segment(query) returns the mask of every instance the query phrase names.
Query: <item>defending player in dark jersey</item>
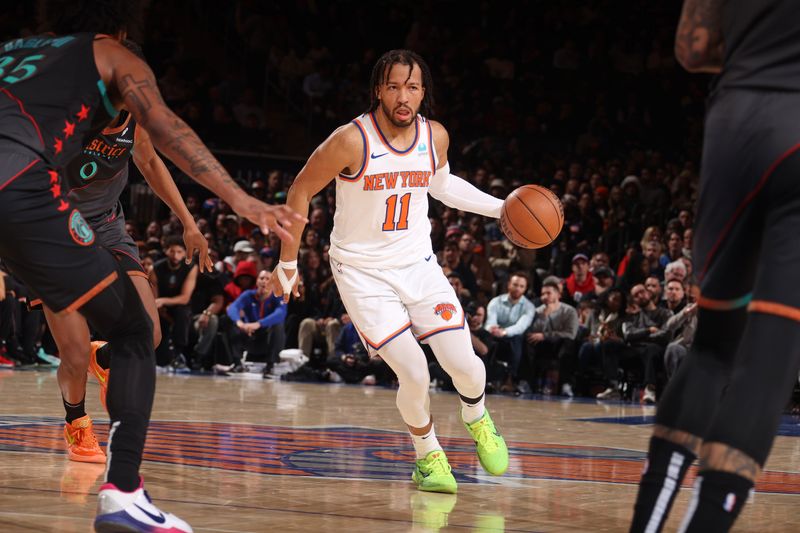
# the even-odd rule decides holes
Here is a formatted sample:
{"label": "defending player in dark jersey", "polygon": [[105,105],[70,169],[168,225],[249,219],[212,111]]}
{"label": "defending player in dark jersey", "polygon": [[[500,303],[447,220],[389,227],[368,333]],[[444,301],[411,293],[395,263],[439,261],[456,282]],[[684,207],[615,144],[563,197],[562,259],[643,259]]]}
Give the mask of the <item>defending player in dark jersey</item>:
{"label": "defending player in dark jersey", "polygon": [[701,460],[692,498],[680,532],[722,532],[730,530],[765,463],[800,367],[800,292],[793,282],[800,267],[800,179],[800,3],[788,0],[685,0],[676,38],[676,54],[681,64],[690,71],[716,73],[706,116],[701,177],[693,255],[701,285],[697,332],[691,351],[668,386],[660,404],[635,507],[631,531],[661,532],[677,491],[696,455]]}
{"label": "defending player in dark jersey", "polygon": [[145,494],[138,474],[156,385],[152,323],[132,282],[112,253],[98,245],[95,233],[66,195],[63,173],[64,166],[81,152],[87,141],[107,126],[122,108],[128,110],[140,126],[146,128],[155,146],[195,180],[206,186],[265,231],[274,230],[280,237],[292,239],[282,226],[304,219],[285,207],[268,206],[244,194],[189,127],[163,103],[153,75],[145,63],[120,44],[139,5],[133,0],[51,0],[41,2],[42,23],[54,33],[0,43],[0,255],[12,271],[41,297],[47,306],[66,320],[87,320],[112,346],[107,405],[111,421],[106,483],[101,487],[95,529],[105,531],[148,531],[157,528],[192,531],[185,522],[156,508]]}
{"label": "defending player in dark jersey", "polygon": [[[127,111],[121,111],[110,125],[88,141],[79,155],[66,165],[65,177],[69,189],[68,198],[80,211],[96,236],[98,244],[112,251],[135,286],[153,324],[153,341],[156,348],[161,341],[161,332],[154,295],[144,268],[140,263],[137,246],[125,230],[125,219],[119,199],[128,182],[128,163],[131,158],[152,188],[176,213],[184,227],[184,243],[187,248],[199,249],[201,267],[211,268],[206,241],[198,229],[164,163],[156,153],[145,130],[136,126],[136,122]],[[77,327],[76,320],[66,320],[44,305],[45,316],[58,348],[61,362],[57,375],[66,414],[64,434],[69,459],[74,461],[105,463],[106,457],[95,436],[91,419],[85,411],[85,398],[87,370],[96,378],[100,386],[100,402],[106,406],[110,345],[101,341],[90,342],[86,322]],[[142,57],[137,44],[127,40],[123,43],[138,56]],[[187,267],[197,271],[197,266]]]}

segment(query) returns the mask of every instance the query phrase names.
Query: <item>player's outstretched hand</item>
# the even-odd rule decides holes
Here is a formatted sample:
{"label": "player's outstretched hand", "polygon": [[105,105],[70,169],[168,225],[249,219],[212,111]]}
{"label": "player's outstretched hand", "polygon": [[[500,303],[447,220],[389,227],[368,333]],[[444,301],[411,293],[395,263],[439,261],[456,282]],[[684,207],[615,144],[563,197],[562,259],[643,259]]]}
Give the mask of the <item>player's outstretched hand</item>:
{"label": "player's outstretched hand", "polygon": [[288,303],[292,295],[297,298],[300,298],[299,287],[299,276],[297,270],[283,267],[279,264],[275,267],[270,280],[272,292],[275,296],[283,298],[284,303]]}
{"label": "player's outstretched hand", "polygon": [[241,216],[248,219],[259,227],[264,235],[267,235],[270,231],[274,231],[279,238],[284,242],[290,243],[294,241],[293,236],[286,230],[294,224],[305,223],[309,222],[306,218],[285,205],[272,206],[247,195],[243,200],[233,207],[234,211]]}
{"label": "player's outstretched hand", "polygon": [[186,260],[187,265],[191,263],[195,253],[199,254],[198,260],[200,272],[211,272],[213,269],[213,263],[209,256],[208,242],[200,232],[196,225],[191,226],[184,229],[183,239],[187,251]]}

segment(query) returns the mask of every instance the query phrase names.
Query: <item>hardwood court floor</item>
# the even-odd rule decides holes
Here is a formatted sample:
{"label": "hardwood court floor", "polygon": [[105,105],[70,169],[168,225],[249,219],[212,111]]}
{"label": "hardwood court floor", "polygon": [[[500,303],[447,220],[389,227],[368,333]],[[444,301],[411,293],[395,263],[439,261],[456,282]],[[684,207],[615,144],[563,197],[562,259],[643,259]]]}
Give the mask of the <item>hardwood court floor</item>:
{"label": "hardwood court floor", "polygon": [[[437,432],[460,482],[458,496],[419,493],[409,482],[413,453],[395,405],[394,390],[338,385],[301,384],[242,379],[161,375],[142,472],[156,504],[186,519],[199,532],[330,531],[352,532],[461,531],[626,531],[654,409],[627,404],[489,397],[488,406],[512,453],[510,471],[500,479],[487,476],[481,469],[457,413],[457,395],[437,392],[431,398]],[[35,531],[90,532],[103,466],[69,463],[63,452],[62,433],[63,413],[54,371],[0,371],[0,532]],[[800,531],[800,437],[779,436],[757,492],[739,520],[735,531]],[[108,434],[93,382],[87,393],[87,410],[98,420],[97,433],[103,443]],[[680,493],[666,531],[675,531],[688,501],[689,489]],[[786,435],[800,434],[798,420],[788,418],[780,431]]]}

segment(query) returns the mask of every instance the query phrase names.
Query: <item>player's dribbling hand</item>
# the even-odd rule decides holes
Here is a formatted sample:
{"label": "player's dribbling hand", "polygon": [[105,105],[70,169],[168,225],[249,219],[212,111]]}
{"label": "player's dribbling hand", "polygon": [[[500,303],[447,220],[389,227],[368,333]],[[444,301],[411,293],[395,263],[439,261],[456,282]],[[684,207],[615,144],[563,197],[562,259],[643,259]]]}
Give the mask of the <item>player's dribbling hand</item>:
{"label": "player's dribbling hand", "polygon": [[272,230],[282,241],[290,243],[294,241],[293,237],[286,229],[297,223],[307,223],[308,219],[294,211],[289,207],[285,205],[272,206],[258,200],[248,196],[239,204],[233,207],[234,211],[241,216],[246,218],[258,226],[265,236]]}
{"label": "player's dribbling hand", "polygon": [[192,225],[195,227],[185,227],[183,238],[187,253],[186,260],[186,264],[191,264],[195,253],[199,253],[198,262],[200,272],[212,272],[213,268],[213,263],[209,256],[208,242],[198,229],[196,225]]}

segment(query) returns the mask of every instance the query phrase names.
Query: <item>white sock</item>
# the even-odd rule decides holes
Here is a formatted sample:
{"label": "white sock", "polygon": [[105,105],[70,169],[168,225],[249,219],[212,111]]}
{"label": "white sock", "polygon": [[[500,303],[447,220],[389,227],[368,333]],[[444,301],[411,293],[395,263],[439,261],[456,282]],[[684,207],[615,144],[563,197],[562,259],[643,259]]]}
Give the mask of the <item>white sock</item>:
{"label": "white sock", "polygon": [[468,404],[461,398],[461,403],[462,407],[461,412],[462,420],[469,424],[473,423],[480,419],[485,414],[485,395],[484,393],[476,404]]}
{"label": "white sock", "polygon": [[424,435],[417,435],[410,433],[415,450],[417,459],[422,459],[428,455],[431,452],[435,450],[441,450],[442,448],[436,437],[433,423],[428,433]]}

